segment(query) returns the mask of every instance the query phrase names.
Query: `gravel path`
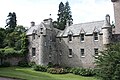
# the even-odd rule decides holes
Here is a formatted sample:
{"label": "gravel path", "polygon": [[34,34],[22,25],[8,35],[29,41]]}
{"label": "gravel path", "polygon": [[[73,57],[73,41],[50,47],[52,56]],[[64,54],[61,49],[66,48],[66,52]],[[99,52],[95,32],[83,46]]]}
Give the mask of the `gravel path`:
{"label": "gravel path", "polygon": [[6,78],[0,77],[0,80],[18,80],[16,79]]}

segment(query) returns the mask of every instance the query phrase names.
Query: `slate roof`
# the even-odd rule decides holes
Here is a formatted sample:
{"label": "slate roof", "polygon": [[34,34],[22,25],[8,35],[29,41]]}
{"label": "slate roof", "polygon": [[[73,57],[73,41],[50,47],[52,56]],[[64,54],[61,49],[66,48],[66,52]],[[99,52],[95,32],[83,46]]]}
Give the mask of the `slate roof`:
{"label": "slate roof", "polygon": [[39,28],[51,29],[49,24],[46,24],[42,22],[38,25],[36,25],[31,27],[27,30],[26,35],[30,35],[33,34],[33,33],[38,31],[39,30],[41,29]]}
{"label": "slate roof", "polygon": [[58,32],[60,33],[56,36],[59,37],[63,37],[68,36],[69,33],[72,33],[74,35],[72,36],[79,35],[81,33],[85,33],[86,35],[89,34],[93,34],[93,32],[98,32],[102,33],[102,27],[104,23],[104,20],[100,21],[97,21],[84,23],[76,24],[66,27],[66,29],[62,32]]}

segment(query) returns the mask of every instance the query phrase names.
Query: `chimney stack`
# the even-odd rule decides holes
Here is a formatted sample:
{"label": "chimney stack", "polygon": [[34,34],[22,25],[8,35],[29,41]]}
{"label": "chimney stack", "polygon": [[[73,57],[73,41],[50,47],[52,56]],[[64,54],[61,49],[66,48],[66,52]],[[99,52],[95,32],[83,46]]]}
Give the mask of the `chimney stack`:
{"label": "chimney stack", "polygon": [[35,22],[32,21],[31,23],[31,27],[35,26]]}

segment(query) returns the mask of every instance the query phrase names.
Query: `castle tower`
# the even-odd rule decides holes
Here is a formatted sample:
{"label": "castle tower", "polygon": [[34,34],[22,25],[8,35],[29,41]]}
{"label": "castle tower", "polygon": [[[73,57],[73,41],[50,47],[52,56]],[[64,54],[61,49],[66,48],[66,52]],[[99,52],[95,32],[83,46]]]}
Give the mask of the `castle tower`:
{"label": "castle tower", "polygon": [[104,23],[102,27],[103,37],[103,44],[106,45],[110,44],[111,43],[112,33],[112,28],[110,24],[110,16],[108,15],[106,15]]}
{"label": "castle tower", "polygon": [[115,23],[115,34],[120,34],[120,0],[111,0],[113,3],[114,11]]}

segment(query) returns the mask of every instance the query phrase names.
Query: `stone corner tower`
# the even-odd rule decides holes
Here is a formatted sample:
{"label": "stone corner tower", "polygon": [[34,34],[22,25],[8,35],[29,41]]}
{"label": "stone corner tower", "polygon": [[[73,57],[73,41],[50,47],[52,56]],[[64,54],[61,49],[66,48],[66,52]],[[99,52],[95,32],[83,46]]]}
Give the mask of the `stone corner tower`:
{"label": "stone corner tower", "polygon": [[104,23],[102,27],[103,39],[103,44],[105,45],[109,45],[112,41],[111,42],[112,34],[112,28],[110,22],[110,16],[108,14],[105,16],[105,20]]}

